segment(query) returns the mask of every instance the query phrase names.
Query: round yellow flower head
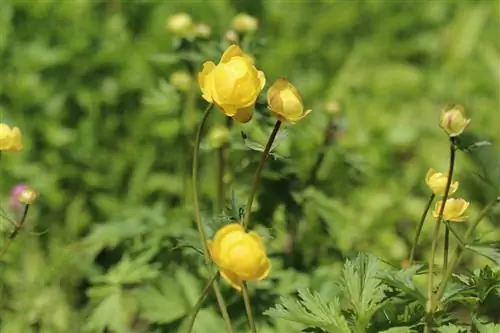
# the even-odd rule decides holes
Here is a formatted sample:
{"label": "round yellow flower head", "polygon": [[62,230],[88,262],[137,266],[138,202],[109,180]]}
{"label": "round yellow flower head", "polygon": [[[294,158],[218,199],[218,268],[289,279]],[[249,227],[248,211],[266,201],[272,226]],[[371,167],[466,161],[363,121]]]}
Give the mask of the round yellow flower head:
{"label": "round yellow flower head", "polygon": [[186,13],[178,13],[168,18],[166,25],[167,25],[167,29],[177,36],[184,37],[192,33],[193,27],[193,22],[191,16]]}
{"label": "round yellow flower head", "polygon": [[27,187],[22,190],[22,192],[17,196],[17,200],[21,203],[26,205],[30,205],[34,203],[38,197],[39,195],[39,193]]}
{"label": "round yellow flower head", "polygon": [[[433,169],[431,167],[428,171],[425,179],[426,183],[435,195],[444,196],[448,178],[446,173],[437,172]],[[454,194],[457,190],[459,185],[459,181],[452,181],[451,186],[450,184],[449,194]]]}
{"label": "round yellow flower head", "polygon": [[459,136],[465,129],[469,124],[471,120],[466,118],[465,115],[464,107],[460,105],[453,105],[450,109],[442,111],[441,116],[440,123],[440,127],[451,137]]}
{"label": "round yellow flower head", "polygon": [[[446,201],[446,203],[443,214],[443,220],[447,221],[464,222],[468,217],[463,215],[468,207],[470,203],[463,199],[459,199],[451,198]],[[436,204],[432,214],[435,218],[439,217],[440,210],[444,200],[439,200]]]}
{"label": "round yellow flower head", "polygon": [[241,224],[237,223],[233,223],[223,226],[215,235],[213,241],[208,241],[208,246],[210,254],[214,262],[219,266],[222,277],[237,290],[240,291],[244,280],[261,280],[268,276],[270,269],[270,262],[266,254],[265,248],[261,238],[256,232],[245,232]]}
{"label": "round yellow flower head", "polygon": [[245,13],[238,13],[233,19],[232,24],[232,28],[237,32],[244,33],[253,32],[257,30],[258,28],[258,21],[256,18]]}
{"label": "round yellow flower head", "polygon": [[12,152],[16,152],[22,150],[23,148],[21,132],[16,126],[12,128],[8,125],[0,122],[0,151]]}
{"label": "round yellow flower head", "polygon": [[198,75],[198,81],[202,92],[202,96],[208,103],[215,103],[222,112],[240,122],[248,122],[252,117],[252,113],[254,105],[258,96],[265,84],[265,77],[263,72],[256,69],[252,58],[246,54],[236,45],[230,45],[222,56],[218,66],[210,61],[204,62],[202,71]]}
{"label": "round yellow flower head", "polygon": [[291,83],[285,79],[282,78],[277,80],[268,90],[267,95],[268,105],[271,112],[280,120],[294,123],[306,117],[312,110],[304,110],[304,106],[300,95],[296,88]]}

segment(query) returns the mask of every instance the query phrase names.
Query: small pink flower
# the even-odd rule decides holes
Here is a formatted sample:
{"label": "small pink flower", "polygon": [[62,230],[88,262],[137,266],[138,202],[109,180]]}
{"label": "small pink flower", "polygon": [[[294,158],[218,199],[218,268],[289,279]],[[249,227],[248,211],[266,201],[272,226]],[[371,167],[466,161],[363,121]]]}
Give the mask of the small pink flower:
{"label": "small pink flower", "polygon": [[9,200],[10,202],[10,207],[15,210],[21,209],[22,205],[18,200],[19,195],[25,190],[26,186],[27,185],[21,184],[17,184],[12,187]]}

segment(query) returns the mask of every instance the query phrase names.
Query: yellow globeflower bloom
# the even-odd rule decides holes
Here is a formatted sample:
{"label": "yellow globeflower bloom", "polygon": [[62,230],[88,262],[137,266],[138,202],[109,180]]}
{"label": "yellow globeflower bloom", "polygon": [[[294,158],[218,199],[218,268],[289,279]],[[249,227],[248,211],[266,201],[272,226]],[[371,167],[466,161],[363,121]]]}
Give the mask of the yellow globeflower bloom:
{"label": "yellow globeflower bloom", "polygon": [[[470,203],[463,199],[459,199],[451,198],[446,201],[446,203],[443,214],[443,220],[449,221],[462,222],[466,220],[468,217],[463,215]],[[436,204],[434,209],[432,213],[435,218],[438,218],[443,201],[444,200],[439,200]]]}
{"label": "yellow globeflower bloom", "polygon": [[270,269],[270,262],[266,254],[265,248],[261,238],[256,232],[245,232],[241,224],[237,223],[233,223],[223,226],[215,235],[213,241],[208,241],[208,246],[210,254],[213,260],[220,267],[221,276],[237,290],[240,291],[244,280],[261,280],[268,276]]}
{"label": "yellow globeflower bloom", "polygon": [[[435,195],[444,196],[448,178],[446,174],[438,172],[433,169],[431,167],[428,171],[425,179],[426,183]],[[457,190],[459,185],[459,181],[452,181],[451,186],[450,184],[449,194],[454,194]]]}
{"label": "yellow globeflower bloom", "polygon": [[23,146],[22,141],[22,137],[19,128],[15,127],[11,128],[8,124],[0,123],[0,151],[15,152],[22,150]]}
{"label": "yellow globeflower bloom", "polygon": [[177,36],[184,37],[192,33],[193,29],[193,21],[190,15],[186,13],[182,12],[169,17],[167,20],[166,25],[167,29]]}
{"label": "yellow globeflower bloom", "polygon": [[39,193],[29,188],[24,188],[21,193],[17,196],[17,200],[23,204],[28,205],[30,205],[34,203],[38,197],[39,195]]}
{"label": "yellow globeflower bloom", "polygon": [[460,105],[455,105],[450,109],[442,111],[441,116],[440,123],[440,127],[451,137],[459,136],[465,129],[470,123],[471,119],[466,118],[465,114],[464,107]]}
{"label": "yellow globeflower bloom", "polygon": [[257,98],[265,84],[265,77],[263,72],[256,69],[252,58],[246,54],[236,45],[230,45],[222,56],[218,66],[210,61],[204,62],[202,71],[198,75],[198,81],[202,92],[202,96],[208,103],[215,103],[222,112],[240,122],[248,122],[252,117],[252,111]]}
{"label": "yellow globeflower bloom", "polygon": [[267,93],[268,106],[271,112],[281,121],[288,121],[294,123],[306,117],[312,110],[305,110],[301,97],[297,89],[289,82],[285,79],[282,78],[277,80],[269,89]]}

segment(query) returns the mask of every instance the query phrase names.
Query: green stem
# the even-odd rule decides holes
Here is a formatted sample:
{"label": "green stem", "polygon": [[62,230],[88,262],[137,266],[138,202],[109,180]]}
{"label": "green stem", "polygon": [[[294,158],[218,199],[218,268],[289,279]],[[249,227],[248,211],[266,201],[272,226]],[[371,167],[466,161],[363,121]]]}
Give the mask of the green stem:
{"label": "green stem", "polygon": [[261,159],[255,173],[253,182],[251,190],[245,209],[245,213],[243,221],[243,226],[246,230],[248,228],[250,221],[251,210],[254,198],[256,194],[264,165],[267,158],[271,149],[273,143],[280,128],[281,124],[282,124],[280,120],[277,120],[273,129],[272,133],[271,133],[265,148],[261,156]]}
{"label": "green stem", "polygon": [[450,232],[450,228],[446,227],[445,230],[444,239],[443,258],[443,265],[442,270],[445,272],[447,269],[448,264],[449,244]]}
{"label": "green stem", "polygon": [[[198,180],[199,158],[199,150],[203,128],[214,105],[210,103],[205,110],[200,124],[197,131],[193,155],[192,176],[192,186],[194,206],[196,223],[204,255],[205,261],[210,271],[213,273],[210,256],[207,244],[207,239],[202,220],[199,201],[198,190]],[[220,290],[218,282],[214,280],[213,287],[220,310],[226,324],[227,332],[233,333],[233,330],[231,322],[224,299]]]}
{"label": "green stem", "polygon": [[463,249],[464,249],[466,245],[464,241],[461,237],[453,228],[450,224],[449,221],[446,221],[444,222],[447,228],[456,239],[458,243],[458,247],[459,246]]}
{"label": "green stem", "polygon": [[[454,270],[460,261],[462,257],[464,248],[458,245],[455,249],[454,254],[448,266],[448,268],[444,274],[443,278],[436,294],[436,299],[439,300],[441,299],[445,291],[446,285],[451,277]],[[500,202],[500,197],[498,197],[493,200],[482,210],[478,216],[474,221],[468,228],[464,236],[464,242],[468,242],[474,231],[477,226],[493,207]]]}
{"label": "green stem", "polygon": [[435,193],[432,193],[429,199],[425,209],[421,217],[413,242],[410,254],[409,261],[409,265],[410,267],[413,263],[415,255],[416,248],[418,244],[419,238],[426,218],[435,197]]}
{"label": "green stem", "polygon": [[430,332],[432,324],[433,317],[434,303],[433,286],[434,272],[434,264],[437,247],[440,226],[442,222],[446,202],[448,198],[453,176],[453,172],[455,161],[455,156],[456,148],[453,141],[450,144],[450,158],[447,182],[441,206],[439,212],[434,231],[431,252],[431,256],[429,264],[429,274],[427,290],[428,302],[427,306],[427,310],[428,314],[425,327],[424,332]]}
{"label": "green stem", "polygon": [[2,258],[5,253],[6,253],[12,242],[16,237],[21,229],[23,228],[28,212],[30,205],[25,205],[25,208],[21,219],[19,223],[16,223],[13,231],[9,236],[7,243],[4,247],[0,252],[0,259]]}
{"label": "green stem", "polygon": [[185,332],[190,333],[191,333],[194,326],[195,320],[198,314],[202,307],[203,303],[207,296],[213,284],[218,276],[219,272],[217,271],[210,278],[197,301],[193,307],[191,311],[189,322],[187,323],[187,327],[185,331]]}
{"label": "green stem", "polygon": [[225,142],[221,147],[217,149],[217,193],[215,209],[216,214],[220,214],[224,208],[225,194],[225,184],[224,179],[226,164],[226,154],[227,146]]}
{"label": "green stem", "polygon": [[243,282],[242,289],[243,296],[245,307],[246,312],[250,327],[251,331],[251,333],[257,333],[256,328],[252,313],[251,306],[250,297],[249,295],[247,286],[245,282]]}

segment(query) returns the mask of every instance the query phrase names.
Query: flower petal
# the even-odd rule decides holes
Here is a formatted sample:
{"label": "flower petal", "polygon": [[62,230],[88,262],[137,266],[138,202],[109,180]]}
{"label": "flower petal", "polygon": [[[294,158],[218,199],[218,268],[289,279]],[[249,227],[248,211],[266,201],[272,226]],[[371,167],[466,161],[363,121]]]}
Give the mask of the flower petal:
{"label": "flower petal", "polygon": [[236,274],[229,270],[223,269],[221,268],[220,272],[222,277],[235,289],[240,292],[242,287],[243,282]]}
{"label": "flower petal", "polygon": [[236,56],[245,57],[251,60],[241,49],[238,45],[234,44],[231,44],[226,50],[223,54],[220,60],[220,63],[225,63],[229,62],[230,59]]}
{"label": "flower petal", "polygon": [[253,114],[253,110],[254,106],[253,105],[250,107],[237,109],[236,113],[233,115],[233,119],[237,120],[237,121],[242,123],[246,123],[252,119]]}
{"label": "flower petal", "polygon": [[212,91],[210,79],[210,75],[215,68],[216,66],[213,62],[209,61],[208,61],[203,64],[203,68],[201,72],[199,72],[198,77],[198,81],[200,88],[202,92],[202,96],[207,102],[212,103],[213,101]]}
{"label": "flower petal", "polygon": [[212,252],[214,257],[218,258],[219,261],[220,259],[221,243],[224,238],[228,235],[233,232],[244,232],[244,230],[240,223],[232,223],[226,225],[217,231],[217,232],[214,237],[213,242],[211,242],[211,246]]}
{"label": "flower petal", "polygon": [[266,257],[264,261],[260,267],[258,273],[257,271],[257,276],[256,280],[262,280],[268,276],[271,268],[270,260]]}

